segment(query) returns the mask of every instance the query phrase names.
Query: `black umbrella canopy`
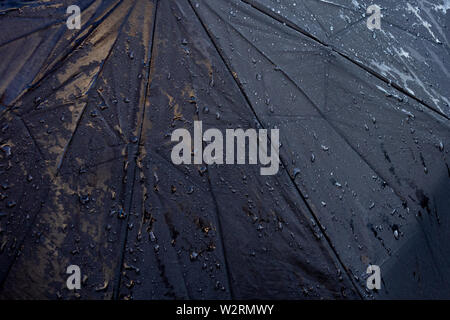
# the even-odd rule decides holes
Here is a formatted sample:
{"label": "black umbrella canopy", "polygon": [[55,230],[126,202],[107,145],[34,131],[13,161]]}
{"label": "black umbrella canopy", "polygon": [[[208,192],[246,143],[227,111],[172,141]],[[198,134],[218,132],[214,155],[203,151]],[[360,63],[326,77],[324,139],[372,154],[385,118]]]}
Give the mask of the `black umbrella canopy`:
{"label": "black umbrella canopy", "polygon": [[[68,1],[7,2],[1,6],[0,65],[1,126],[0,191],[0,294],[1,298],[166,299],[297,299],[450,298],[449,206],[450,174],[447,146],[450,142],[448,1],[379,2],[383,14],[380,30],[369,30],[366,25],[368,1],[280,1],[256,0],[104,1],[75,1],[81,9],[81,30],[69,30],[66,25]],[[280,129],[280,169],[276,175],[261,176],[259,165],[173,165],[171,133],[180,127],[191,131],[196,120],[202,121],[203,129],[216,128],[223,132],[230,128]],[[366,289],[366,270],[370,263],[381,266],[382,288],[376,292]],[[66,288],[66,267],[78,264],[82,273],[82,288],[74,292]]]}

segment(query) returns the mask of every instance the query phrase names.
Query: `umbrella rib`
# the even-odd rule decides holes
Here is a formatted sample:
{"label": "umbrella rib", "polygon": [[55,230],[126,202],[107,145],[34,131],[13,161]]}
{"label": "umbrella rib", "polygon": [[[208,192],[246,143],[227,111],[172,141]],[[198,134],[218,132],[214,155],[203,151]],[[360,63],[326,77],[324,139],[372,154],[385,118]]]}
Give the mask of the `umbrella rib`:
{"label": "umbrella rib", "polygon": [[[349,270],[345,265],[336,250],[332,244],[331,240],[327,234],[326,234],[324,229],[313,209],[310,205],[290,174],[288,173],[289,178],[297,191],[301,197],[311,215],[315,221],[325,238],[331,250],[334,254],[339,263],[345,271],[350,281],[359,297],[363,300],[363,297],[354,281],[352,276]],[[193,0],[189,0],[189,2],[201,24],[205,30],[213,45],[231,76],[235,81],[240,91],[246,102],[259,124],[264,128],[245,91],[241,83],[237,78],[233,76],[233,72],[230,65],[225,58],[222,52],[219,48],[206,26],[201,19],[198,14],[191,2]],[[280,162],[282,163],[284,168],[287,168],[286,163],[280,155]]]}

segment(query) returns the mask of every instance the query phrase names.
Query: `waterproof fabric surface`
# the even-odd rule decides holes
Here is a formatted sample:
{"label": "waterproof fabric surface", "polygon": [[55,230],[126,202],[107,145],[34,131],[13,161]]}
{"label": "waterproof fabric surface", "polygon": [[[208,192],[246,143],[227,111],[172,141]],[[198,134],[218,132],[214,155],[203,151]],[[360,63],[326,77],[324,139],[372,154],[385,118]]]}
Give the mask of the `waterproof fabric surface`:
{"label": "waterproof fabric surface", "polygon": [[[0,298],[165,299],[350,299],[450,298],[450,163],[447,156],[450,143],[449,1],[378,1],[382,11],[381,30],[368,30],[365,12],[372,1],[316,0],[135,0],[110,1],[88,0],[84,1],[11,1],[0,4]],[[191,130],[196,119],[206,128],[280,129],[280,171],[274,176],[262,176],[256,165],[173,165],[171,134],[177,127]],[[66,268],[73,263],[82,270],[82,288],[74,292],[66,288]],[[382,290],[368,291],[366,270],[369,264],[381,266]],[[68,30],[66,8],[76,3],[82,9],[80,30]]]}

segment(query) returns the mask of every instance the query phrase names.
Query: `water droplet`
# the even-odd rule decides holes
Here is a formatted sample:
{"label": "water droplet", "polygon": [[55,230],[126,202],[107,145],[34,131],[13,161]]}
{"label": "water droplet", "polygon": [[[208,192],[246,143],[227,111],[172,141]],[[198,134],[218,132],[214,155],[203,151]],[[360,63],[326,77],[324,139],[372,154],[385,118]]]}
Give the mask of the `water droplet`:
{"label": "water droplet", "polygon": [[118,213],[118,217],[119,219],[123,219],[127,216],[125,210],[121,207],[119,207]]}
{"label": "water droplet", "polygon": [[42,102],[42,98],[38,96],[38,98],[37,96],[34,100],[34,103],[37,105],[41,103]]}
{"label": "water droplet", "polygon": [[79,198],[80,203],[84,205],[88,203],[90,200],[90,198],[88,194],[86,195],[80,195]]}
{"label": "water droplet", "polygon": [[395,239],[397,239],[398,241],[399,237],[399,229],[397,225],[393,225],[392,228]]}
{"label": "water droplet", "polygon": [[207,171],[207,167],[205,166],[203,166],[198,169],[198,170],[200,174],[200,175],[204,176],[202,175]]}
{"label": "water droplet", "polygon": [[16,202],[14,201],[8,201],[7,206],[6,204],[7,208],[12,208],[16,206]]}
{"label": "water droplet", "polygon": [[398,240],[399,236],[398,230],[394,230],[394,236],[396,240],[397,238]]}
{"label": "water droplet", "polygon": [[2,151],[5,153],[6,157],[10,157],[12,155],[11,148],[9,145],[5,145],[1,147]]}
{"label": "water droplet", "polygon": [[198,253],[194,251],[192,253],[191,251],[190,258],[192,261],[193,261],[197,259],[198,257]]}

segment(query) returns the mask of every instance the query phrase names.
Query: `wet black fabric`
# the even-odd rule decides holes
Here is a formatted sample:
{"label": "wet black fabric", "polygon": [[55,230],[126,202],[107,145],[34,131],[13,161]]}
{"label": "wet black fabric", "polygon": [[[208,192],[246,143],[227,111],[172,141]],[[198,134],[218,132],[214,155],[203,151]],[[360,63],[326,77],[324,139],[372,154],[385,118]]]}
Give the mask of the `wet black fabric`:
{"label": "wet black fabric", "polygon": [[[450,220],[449,122],[448,18],[446,3],[379,1],[383,13],[381,31],[366,28],[365,1],[317,1],[221,0],[125,1],[78,1],[82,11],[82,30],[68,30],[65,24],[67,2],[11,3],[0,8],[0,58],[0,127],[0,277],[2,298],[241,299],[333,299],[450,298]],[[280,129],[280,170],[275,176],[262,176],[256,165],[174,165],[171,160],[171,132],[180,127],[192,131],[196,119],[206,128]],[[83,277],[82,289],[75,293],[66,289],[66,267],[72,263],[80,266]],[[374,292],[365,288],[369,263],[381,266],[382,289]]]}

